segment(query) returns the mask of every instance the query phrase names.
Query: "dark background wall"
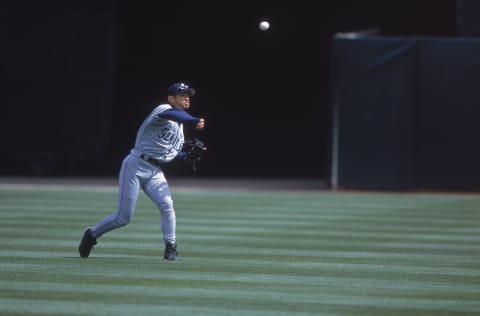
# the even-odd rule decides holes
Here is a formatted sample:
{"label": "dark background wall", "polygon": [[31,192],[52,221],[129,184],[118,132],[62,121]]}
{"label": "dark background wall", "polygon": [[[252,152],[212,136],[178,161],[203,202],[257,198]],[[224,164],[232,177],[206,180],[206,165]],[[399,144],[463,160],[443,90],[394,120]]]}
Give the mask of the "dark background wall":
{"label": "dark background wall", "polygon": [[[77,1],[0,1],[0,39],[3,48],[0,53],[3,92],[0,100],[2,108],[0,174],[116,175],[123,157],[133,144],[137,128],[145,116],[164,96],[164,91],[170,83],[181,80],[191,84],[198,92],[193,101],[192,114],[206,116],[208,129],[200,135],[209,145],[208,157],[199,167],[199,176],[326,177],[328,172],[328,144],[329,140],[331,48],[332,35],[341,32],[375,28],[381,36],[458,36],[458,1],[411,0],[395,1],[329,1],[317,3],[310,1],[129,1],[125,0]],[[267,32],[258,31],[257,23],[263,18],[269,19],[273,27]],[[179,165],[168,166],[170,173],[184,174],[188,172]]]}
{"label": "dark background wall", "polygon": [[476,85],[480,80],[480,40],[476,38],[395,37],[381,36],[369,36],[353,39],[337,36],[334,41],[333,82],[333,102],[335,151],[334,166],[336,186],[347,188],[382,189],[480,189],[480,175],[477,165],[480,158],[480,150],[476,144],[480,130],[476,120],[480,115],[478,104],[480,93]]}

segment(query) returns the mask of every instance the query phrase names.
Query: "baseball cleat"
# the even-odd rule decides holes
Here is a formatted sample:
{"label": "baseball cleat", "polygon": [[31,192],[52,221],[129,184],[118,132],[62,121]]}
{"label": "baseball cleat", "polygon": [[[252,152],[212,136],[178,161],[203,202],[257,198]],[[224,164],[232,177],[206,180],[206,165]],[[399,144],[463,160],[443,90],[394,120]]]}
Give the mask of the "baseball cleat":
{"label": "baseball cleat", "polygon": [[164,255],[164,259],[169,260],[179,260],[178,256],[176,249],[177,245],[174,243],[166,243]]}
{"label": "baseball cleat", "polygon": [[92,249],[97,243],[96,238],[92,235],[91,231],[91,227],[87,227],[85,231],[79,246],[79,252],[81,257],[84,258],[88,257]]}

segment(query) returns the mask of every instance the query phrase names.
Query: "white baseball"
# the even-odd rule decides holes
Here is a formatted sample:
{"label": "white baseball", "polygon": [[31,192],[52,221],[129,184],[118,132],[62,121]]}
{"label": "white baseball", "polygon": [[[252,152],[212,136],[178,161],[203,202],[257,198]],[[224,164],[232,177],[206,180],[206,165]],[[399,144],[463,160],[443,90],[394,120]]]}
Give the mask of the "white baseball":
{"label": "white baseball", "polygon": [[263,31],[265,31],[269,29],[270,27],[270,23],[267,21],[261,21],[259,24],[259,29]]}

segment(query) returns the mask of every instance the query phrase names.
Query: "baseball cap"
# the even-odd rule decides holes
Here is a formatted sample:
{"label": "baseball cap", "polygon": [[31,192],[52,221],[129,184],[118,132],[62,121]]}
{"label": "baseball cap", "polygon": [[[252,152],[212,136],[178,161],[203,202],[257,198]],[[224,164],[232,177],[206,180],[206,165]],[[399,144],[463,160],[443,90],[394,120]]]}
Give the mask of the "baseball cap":
{"label": "baseball cap", "polygon": [[191,87],[185,84],[186,83],[175,83],[171,85],[170,86],[167,91],[168,93],[168,95],[172,95],[174,96],[180,94],[185,94],[185,93],[191,96],[195,95],[196,91]]}

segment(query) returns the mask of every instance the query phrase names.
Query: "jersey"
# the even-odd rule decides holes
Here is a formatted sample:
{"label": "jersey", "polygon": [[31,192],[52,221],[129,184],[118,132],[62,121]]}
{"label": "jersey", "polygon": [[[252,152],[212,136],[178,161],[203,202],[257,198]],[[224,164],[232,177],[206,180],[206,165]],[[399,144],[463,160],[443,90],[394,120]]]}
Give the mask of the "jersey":
{"label": "jersey", "polygon": [[137,156],[144,154],[148,156],[159,160],[162,162],[169,162],[177,156],[183,146],[184,140],[183,124],[178,122],[159,117],[159,114],[167,110],[172,108],[172,106],[168,104],[161,104],[154,109],[146,118],[143,122],[137,133],[135,145],[131,152]]}

